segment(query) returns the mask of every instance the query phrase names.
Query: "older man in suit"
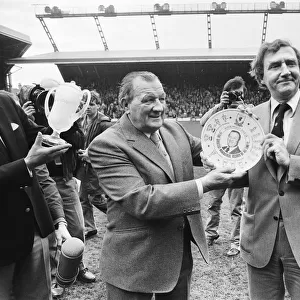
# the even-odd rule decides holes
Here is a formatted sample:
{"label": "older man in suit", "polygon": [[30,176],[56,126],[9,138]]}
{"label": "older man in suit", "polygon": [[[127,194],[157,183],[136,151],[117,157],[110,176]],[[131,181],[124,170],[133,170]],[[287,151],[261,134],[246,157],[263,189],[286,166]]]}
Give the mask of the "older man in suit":
{"label": "older man in suit", "polygon": [[200,200],[204,192],[210,189],[225,187],[240,176],[231,174],[233,170],[228,168],[216,171],[199,179],[194,180],[193,165],[201,165],[200,157],[201,145],[200,140],[192,136],[176,121],[164,121],[165,101],[165,92],[157,76],[149,72],[134,72],[126,75],[122,81],[119,93],[119,102],[128,109],[118,122],[94,139],[89,148],[88,152],[92,165],[98,176],[100,185],[108,196],[107,211],[108,222],[103,244],[101,260],[102,275],[107,287],[107,298],[115,300],[150,299],[155,295],[156,299],[188,299],[192,268],[191,241],[195,243],[205,260],[208,260],[206,242],[200,212]]}
{"label": "older man in suit", "polygon": [[259,84],[267,88],[271,95],[270,100],[259,105],[253,111],[258,117],[266,135],[263,146],[264,155],[257,165],[249,171],[249,192],[241,225],[241,253],[248,265],[250,296],[252,300],[284,299],[285,285],[292,299],[300,299],[300,236],[299,232],[300,220],[300,139],[299,131],[300,125],[299,83],[300,79],[300,56],[299,51],[288,42],[283,40],[276,40],[270,43],[263,44],[252,64],[251,74],[255,77]]}
{"label": "older man in suit", "polygon": [[47,300],[51,299],[50,282],[50,268],[47,236],[54,231],[53,222],[35,173],[35,168],[51,160],[65,152],[70,146],[69,144],[47,148],[42,146],[41,127],[29,122],[27,116],[8,94],[0,91],[0,221],[0,299],[9,300],[12,292],[16,300],[25,299]]}
{"label": "older man in suit", "polygon": [[[299,232],[300,220],[300,139],[299,131],[300,123],[299,83],[300,79],[300,52],[287,41],[278,39],[272,42],[263,44],[251,65],[251,73],[260,85],[268,89],[271,96],[269,100],[255,107],[252,112],[258,117],[266,135],[263,144],[263,155],[259,162],[253,167],[243,179],[245,184],[249,183],[249,190],[241,222],[241,255],[247,263],[250,296],[250,300],[283,300],[285,295],[285,286],[292,299],[300,299],[300,236]],[[205,165],[211,165],[208,161],[203,159]]]}

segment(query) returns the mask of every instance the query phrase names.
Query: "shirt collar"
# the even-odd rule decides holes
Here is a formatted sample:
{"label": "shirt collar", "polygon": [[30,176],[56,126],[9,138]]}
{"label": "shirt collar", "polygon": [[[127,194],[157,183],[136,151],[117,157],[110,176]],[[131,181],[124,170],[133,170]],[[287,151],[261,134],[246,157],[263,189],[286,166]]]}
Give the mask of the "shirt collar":
{"label": "shirt collar", "polygon": [[[299,100],[300,95],[300,91],[298,90],[296,94],[286,103],[289,104],[292,110],[291,117],[293,117],[297,107]],[[277,100],[275,100],[272,96],[271,98],[271,116],[275,115],[274,114],[274,112],[278,105],[279,104]]]}

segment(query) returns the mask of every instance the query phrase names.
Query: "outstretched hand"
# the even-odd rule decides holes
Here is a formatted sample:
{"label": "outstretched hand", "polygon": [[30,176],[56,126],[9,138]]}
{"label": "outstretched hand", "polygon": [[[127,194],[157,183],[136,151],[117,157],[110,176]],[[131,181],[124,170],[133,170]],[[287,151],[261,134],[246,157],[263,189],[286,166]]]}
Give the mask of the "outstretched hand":
{"label": "outstretched hand", "polygon": [[47,147],[42,146],[42,133],[38,132],[38,134],[34,143],[24,160],[29,170],[33,170],[34,168],[38,166],[46,163],[53,160],[67,151],[71,146],[71,144],[65,143],[67,144],[57,146]]}
{"label": "outstretched hand", "polygon": [[239,179],[244,176],[247,172],[233,172],[236,170],[233,168],[229,167],[226,167],[222,168],[218,168],[213,170],[208,173],[203,177],[201,177],[202,187],[203,185],[203,191],[204,193],[211,190],[217,189],[221,189],[229,187],[235,180]]}

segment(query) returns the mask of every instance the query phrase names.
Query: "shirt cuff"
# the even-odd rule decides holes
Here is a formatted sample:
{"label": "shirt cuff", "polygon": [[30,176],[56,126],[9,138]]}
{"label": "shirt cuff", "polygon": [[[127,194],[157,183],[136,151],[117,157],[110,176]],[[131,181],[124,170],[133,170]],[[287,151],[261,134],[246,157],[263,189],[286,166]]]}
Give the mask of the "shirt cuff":
{"label": "shirt cuff", "polygon": [[26,167],[31,178],[32,176],[33,178],[33,174],[31,170],[29,169],[27,165],[26,166]]}
{"label": "shirt cuff", "polygon": [[58,230],[58,226],[61,224],[65,224],[67,227],[67,223],[65,219],[61,217],[61,218],[56,219],[53,223],[56,230],[57,228]]}
{"label": "shirt cuff", "polygon": [[198,191],[199,199],[202,199],[203,197],[203,188],[202,183],[200,178],[199,178],[195,180],[197,187]]}

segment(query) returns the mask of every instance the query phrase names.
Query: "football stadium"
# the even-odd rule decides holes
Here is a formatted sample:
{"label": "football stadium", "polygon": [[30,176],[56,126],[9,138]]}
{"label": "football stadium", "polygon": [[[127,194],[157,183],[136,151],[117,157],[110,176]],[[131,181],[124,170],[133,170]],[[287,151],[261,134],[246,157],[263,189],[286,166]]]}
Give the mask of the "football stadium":
{"label": "football stadium", "polygon": [[[51,64],[56,66],[65,82],[74,82],[82,89],[95,90],[102,100],[98,110],[115,122],[123,115],[124,109],[118,101],[118,88],[123,76],[134,71],[150,71],[159,77],[166,93],[166,117],[178,121],[192,135],[200,137],[202,128],[199,124],[201,117],[219,102],[225,82],[236,76],[241,76],[246,83],[245,104],[258,105],[270,97],[267,90],[261,88],[249,74],[250,64],[258,51],[258,47],[230,48],[214,48],[212,16],[239,15],[254,15],[258,14],[262,16],[262,27],[259,38],[262,45],[266,40],[269,18],[275,15],[300,14],[300,6],[298,2],[271,1],[267,3],[239,3],[213,2],[208,4],[174,5],[166,3],[140,7],[130,10],[112,5],[106,6],[100,5],[95,9],[62,8],[58,6],[39,5],[36,9],[35,16],[39,21],[54,51],[28,56],[24,55],[32,45],[30,36],[1,25],[0,26],[0,88],[18,95],[19,90],[12,88],[12,68],[21,65],[36,65]],[[204,262],[196,247],[192,246],[194,266],[191,288],[191,300],[249,300],[246,264],[239,256],[231,257],[226,255],[229,245],[232,224],[230,218],[231,207],[226,193],[220,219],[220,237],[213,247],[209,247],[210,265]],[[111,50],[100,22],[105,18],[114,19],[125,16],[150,18],[154,49],[142,50]],[[206,28],[202,28],[205,32],[207,39],[206,47],[183,49],[161,48],[159,30],[156,21],[158,17],[163,16],[167,18],[173,15],[177,16],[204,15],[206,19]],[[94,209],[96,224],[98,231],[96,236],[86,241],[85,250],[85,262],[96,276],[96,282],[92,284],[84,284],[78,281],[64,291],[60,299],[71,300],[87,300],[106,299],[105,286],[99,271],[99,255],[107,222],[105,214]],[[61,51],[47,22],[59,22],[63,19],[76,19],[80,22],[82,18],[92,18],[103,47],[102,51]],[[207,192],[204,196],[201,212],[204,221],[208,216],[207,210],[211,199]],[[206,174],[205,169],[196,167],[194,176],[198,178]],[[284,299],[291,299],[287,293]],[[243,196],[247,198],[247,188]]]}

